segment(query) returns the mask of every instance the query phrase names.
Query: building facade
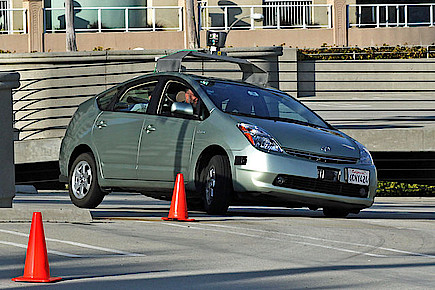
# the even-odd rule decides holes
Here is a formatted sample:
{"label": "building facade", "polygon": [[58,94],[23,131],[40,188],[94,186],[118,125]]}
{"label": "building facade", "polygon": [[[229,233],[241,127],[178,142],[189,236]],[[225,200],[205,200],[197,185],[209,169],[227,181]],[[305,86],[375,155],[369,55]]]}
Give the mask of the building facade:
{"label": "building facade", "polygon": [[[336,46],[344,46],[419,45],[431,45],[435,42],[434,23],[434,2],[424,0],[412,1],[308,0],[289,0],[285,1],[267,0],[211,0],[201,1],[195,0],[195,24],[201,48],[205,46],[205,30],[231,30],[226,46],[239,47],[274,46],[315,48],[323,45]],[[126,50],[133,49],[175,49],[186,48],[186,12],[184,0],[74,0],[78,50],[85,51],[100,49]],[[0,0],[0,50],[14,52],[30,52],[65,51],[65,23],[64,0]],[[254,13],[263,15],[264,19],[258,23],[249,17]]]}

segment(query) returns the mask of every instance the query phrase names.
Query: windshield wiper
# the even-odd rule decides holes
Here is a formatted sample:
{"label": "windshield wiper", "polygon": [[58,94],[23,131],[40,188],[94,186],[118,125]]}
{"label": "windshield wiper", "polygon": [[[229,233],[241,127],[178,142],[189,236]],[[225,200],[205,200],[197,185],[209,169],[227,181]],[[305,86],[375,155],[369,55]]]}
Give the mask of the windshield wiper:
{"label": "windshield wiper", "polygon": [[250,114],[246,113],[234,112],[224,112],[232,115],[241,116],[256,118],[263,118],[265,117]]}
{"label": "windshield wiper", "polygon": [[275,121],[279,121],[284,122],[297,124],[311,127],[316,128],[328,128],[322,126],[306,122],[294,119],[285,118],[279,117],[261,116],[248,114],[247,113],[233,112],[225,112],[232,115],[233,115],[249,117],[262,119],[266,119]]}
{"label": "windshield wiper", "polygon": [[294,119],[291,119],[279,117],[261,117],[263,118],[276,121],[280,121],[285,122],[299,124],[299,125],[303,125],[312,127],[317,128],[321,127],[321,126],[314,124],[298,120]]}

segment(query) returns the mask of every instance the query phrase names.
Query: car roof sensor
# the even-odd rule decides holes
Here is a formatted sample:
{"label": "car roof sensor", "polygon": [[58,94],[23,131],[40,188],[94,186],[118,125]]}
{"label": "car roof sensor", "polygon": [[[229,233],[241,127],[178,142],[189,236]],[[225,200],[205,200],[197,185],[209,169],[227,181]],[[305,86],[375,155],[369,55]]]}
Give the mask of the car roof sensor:
{"label": "car roof sensor", "polygon": [[242,81],[253,84],[262,86],[266,86],[268,79],[268,73],[264,70],[247,60],[243,59],[224,56],[213,54],[204,53],[195,51],[183,50],[158,59],[156,66],[156,72],[181,72],[183,67],[182,66],[182,61],[187,57],[191,57],[198,58],[204,60],[214,60],[218,61],[234,63],[238,64],[243,74]]}

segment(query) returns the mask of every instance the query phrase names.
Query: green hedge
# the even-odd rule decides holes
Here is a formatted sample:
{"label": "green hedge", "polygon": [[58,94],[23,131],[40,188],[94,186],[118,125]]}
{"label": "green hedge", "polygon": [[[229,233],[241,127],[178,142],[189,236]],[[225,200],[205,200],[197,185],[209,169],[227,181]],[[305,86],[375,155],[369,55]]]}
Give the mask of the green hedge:
{"label": "green hedge", "polygon": [[379,181],[378,186],[377,196],[416,196],[435,197],[435,186],[424,185],[416,184],[411,184],[395,182]]}
{"label": "green hedge", "polygon": [[354,47],[329,47],[325,45],[320,48],[314,49],[298,49],[298,60],[357,60],[380,59],[406,59],[427,58],[431,58],[435,57],[435,46],[396,46],[394,47],[385,45],[377,47],[368,47],[364,48]]}

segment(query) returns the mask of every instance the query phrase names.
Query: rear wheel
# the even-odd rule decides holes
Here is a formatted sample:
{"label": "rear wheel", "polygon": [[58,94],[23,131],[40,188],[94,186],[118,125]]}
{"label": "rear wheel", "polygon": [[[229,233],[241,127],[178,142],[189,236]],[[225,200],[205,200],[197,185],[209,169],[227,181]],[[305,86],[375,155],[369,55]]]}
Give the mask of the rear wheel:
{"label": "rear wheel", "polygon": [[347,217],[350,212],[348,210],[340,208],[323,208],[323,213],[326,217],[333,218],[343,218]]}
{"label": "rear wheel", "polygon": [[201,191],[205,209],[208,214],[225,214],[228,209],[232,191],[232,182],[229,161],[226,155],[215,155],[210,159],[208,163],[203,169],[201,173],[201,179],[202,189]]}
{"label": "rear wheel", "polygon": [[99,186],[97,180],[97,174],[95,162],[93,156],[89,153],[81,153],[75,160],[72,165],[69,175],[69,193],[72,203],[78,207],[83,208],[95,208],[102,202],[104,195]]}

